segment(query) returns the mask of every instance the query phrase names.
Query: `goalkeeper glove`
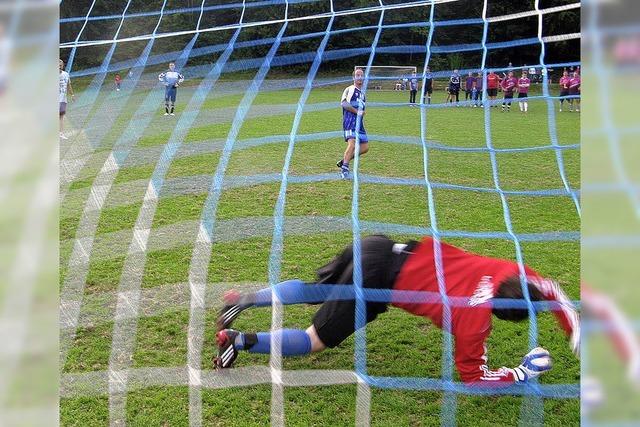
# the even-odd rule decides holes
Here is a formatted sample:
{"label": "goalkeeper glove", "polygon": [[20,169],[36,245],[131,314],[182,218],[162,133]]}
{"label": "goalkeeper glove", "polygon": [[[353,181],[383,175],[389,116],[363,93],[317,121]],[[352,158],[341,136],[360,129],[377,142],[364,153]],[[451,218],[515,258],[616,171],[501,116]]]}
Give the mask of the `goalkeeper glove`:
{"label": "goalkeeper glove", "polygon": [[516,380],[516,382],[526,382],[533,378],[536,378],[553,367],[549,352],[543,348],[537,347],[529,352],[523,359],[521,364],[517,367],[513,369]]}

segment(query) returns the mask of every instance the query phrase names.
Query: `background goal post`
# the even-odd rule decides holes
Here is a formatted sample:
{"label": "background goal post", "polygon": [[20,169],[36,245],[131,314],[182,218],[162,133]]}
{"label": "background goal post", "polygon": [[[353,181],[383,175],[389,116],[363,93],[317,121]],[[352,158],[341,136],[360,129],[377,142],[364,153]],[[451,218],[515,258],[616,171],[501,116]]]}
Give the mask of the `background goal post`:
{"label": "background goal post", "polygon": [[[408,83],[413,73],[417,73],[417,66],[371,66],[369,69],[369,79],[368,88],[374,90],[409,90],[409,86]],[[354,71],[359,68],[366,72],[367,67],[366,66],[355,66]]]}

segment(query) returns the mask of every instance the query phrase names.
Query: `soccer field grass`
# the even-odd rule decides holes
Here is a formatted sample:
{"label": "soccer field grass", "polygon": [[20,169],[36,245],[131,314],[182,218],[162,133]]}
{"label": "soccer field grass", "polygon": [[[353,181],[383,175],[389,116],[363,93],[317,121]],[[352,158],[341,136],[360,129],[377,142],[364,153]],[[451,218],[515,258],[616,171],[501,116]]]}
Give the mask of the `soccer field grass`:
{"label": "soccer field grass", "polygon": [[[141,305],[130,369],[159,368],[183,369],[187,362],[187,332],[189,320],[189,269],[202,211],[242,94],[212,90],[168,167],[152,225],[141,283]],[[152,119],[140,138],[136,139],[106,198],[99,216],[86,279],[78,328],[62,370],[61,425],[96,426],[109,424],[107,373],[113,337],[117,293],[136,223],[151,176],[195,88],[186,86],[178,92],[177,116],[164,117],[160,102],[153,103]],[[294,114],[302,89],[259,92],[244,120],[224,174],[224,186],[217,206],[212,253],[208,268],[205,327],[201,369],[210,371],[215,353],[215,322],[221,293],[228,288],[251,289],[267,284],[274,212]],[[341,131],[340,87],[313,88],[305,107],[291,161],[285,208],[285,235],[280,279],[314,280],[314,272],[351,241],[352,181],[341,181],[335,164],[345,148],[341,136],[310,139],[303,135]],[[381,232],[400,240],[417,239],[430,225],[420,132],[420,109],[406,106],[387,107],[374,104],[407,102],[408,93],[370,91],[365,121],[371,149],[360,161],[359,216],[364,235]],[[430,182],[439,184],[433,192],[437,224],[441,231],[506,232],[503,208],[495,188],[490,154],[485,151],[453,151],[430,147],[427,154]],[[99,174],[110,154],[123,140],[135,112],[150,91],[112,93],[105,88],[87,117],[99,126],[101,114],[114,116],[101,132],[75,130],[77,137],[61,145],[61,161],[85,135],[94,148],[83,157],[83,165],[68,183],[63,182],[60,226],[62,290],[72,268],[70,258],[76,239],[88,239],[79,226]],[[367,367],[371,376],[441,378],[443,333],[426,320],[392,308],[367,327]],[[284,388],[286,425],[353,425],[355,421],[356,384]],[[271,383],[201,391],[203,425],[228,426],[267,425],[270,420]],[[525,237],[537,232],[561,237],[563,232],[579,232],[580,221],[571,196],[508,195],[514,233]],[[130,426],[189,425],[189,388],[183,383],[173,385],[162,383],[128,391],[125,415]],[[439,425],[443,392],[371,389],[371,424],[378,426]],[[501,189],[507,191],[564,189],[554,148],[531,151],[498,151],[496,155]],[[510,113],[491,110],[491,138],[494,149],[550,146],[547,101],[530,101],[528,114],[521,114],[515,102]],[[486,147],[484,108],[451,107],[427,109],[426,136],[429,146]],[[572,299],[579,299],[580,247],[578,239],[522,242],[525,262],[542,274],[557,279]],[[520,417],[523,398],[519,396],[457,396],[457,422],[463,426],[516,425]],[[540,378],[542,384],[579,383],[580,366],[552,315],[544,312],[539,318],[539,341],[554,357],[554,369]],[[488,344],[490,367],[517,366],[528,349],[528,323],[513,324],[494,319],[494,329]],[[354,370],[354,337],[339,347],[310,357],[284,359],[283,369]],[[490,238],[445,238],[449,242],[482,254],[515,259],[514,243],[509,240]],[[579,425],[578,399],[544,399],[544,418],[547,425]],[[562,146],[580,143],[580,117],[575,113],[556,111],[557,142]],[[271,328],[271,310],[259,309],[244,312],[233,328],[259,332]],[[307,328],[317,306],[287,306],[284,310],[284,327]],[[569,187],[580,188],[580,157],[578,148],[560,150]],[[269,357],[241,352],[235,366],[268,366]],[[74,379],[95,374],[95,387],[84,395],[72,385]],[[444,102],[444,92],[434,93],[434,102]],[[74,128],[74,104],[70,104],[70,127]],[[387,137],[406,137],[403,144]]]}

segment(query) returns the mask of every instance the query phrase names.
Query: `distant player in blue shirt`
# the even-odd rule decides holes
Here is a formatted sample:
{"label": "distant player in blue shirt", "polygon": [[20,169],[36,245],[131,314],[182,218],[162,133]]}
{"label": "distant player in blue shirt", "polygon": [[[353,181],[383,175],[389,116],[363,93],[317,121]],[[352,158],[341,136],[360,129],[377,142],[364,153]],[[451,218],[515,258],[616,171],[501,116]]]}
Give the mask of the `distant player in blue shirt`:
{"label": "distant player in blue shirt", "polygon": [[[368,138],[364,126],[365,104],[365,95],[362,91],[362,86],[364,78],[364,74],[363,70],[358,68],[353,72],[354,84],[346,88],[342,94],[341,103],[343,111],[343,124],[344,138],[348,145],[344,153],[343,159],[337,162],[337,166],[341,169],[341,175],[343,179],[349,178],[349,161],[354,158],[355,152],[356,132],[358,132],[360,147],[359,153],[362,155],[368,151]],[[360,125],[357,130],[358,118],[360,118]]]}
{"label": "distant player in blue shirt", "polygon": [[174,109],[176,98],[177,88],[184,80],[184,76],[181,74],[175,71],[175,63],[171,62],[169,64],[169,69],[158,76],[159,81],[165,85],[165,115],[174,115]]}

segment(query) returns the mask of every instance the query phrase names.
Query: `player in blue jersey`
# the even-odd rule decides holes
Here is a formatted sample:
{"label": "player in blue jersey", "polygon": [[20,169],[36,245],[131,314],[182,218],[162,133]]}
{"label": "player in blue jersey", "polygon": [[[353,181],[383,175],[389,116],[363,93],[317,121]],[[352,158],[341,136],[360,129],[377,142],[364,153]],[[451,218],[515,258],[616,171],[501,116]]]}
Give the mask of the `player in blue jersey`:
{"label": "player in blue jersey", "polygon": [[337,162],[337,166],[341,169],[341,175],[343,179],[349,178],[349,162],[355,157],[356,133],[359,137],[360,148],[359,152],[361,156],[368,151],[368,138],[364,126],[365,104],[365,95],[362,91],[362,86],[364,78],[364,73],[362,69],[358,68],[353,73],[354,84],[346,88],[342,94],[341,103],[343,111],[343,124],[344,138],[347,143],[347,147],[345,151],[342,159]]}
{"label": "player in blue jersey", "polygon": [[169,69],[158,76],[159,81],[165,85],[165,115],[174,115],[174,109],[177,92],[177,88],[184,80],[184,76],[181,74],[175,71],[175,62],[169,62]]}

